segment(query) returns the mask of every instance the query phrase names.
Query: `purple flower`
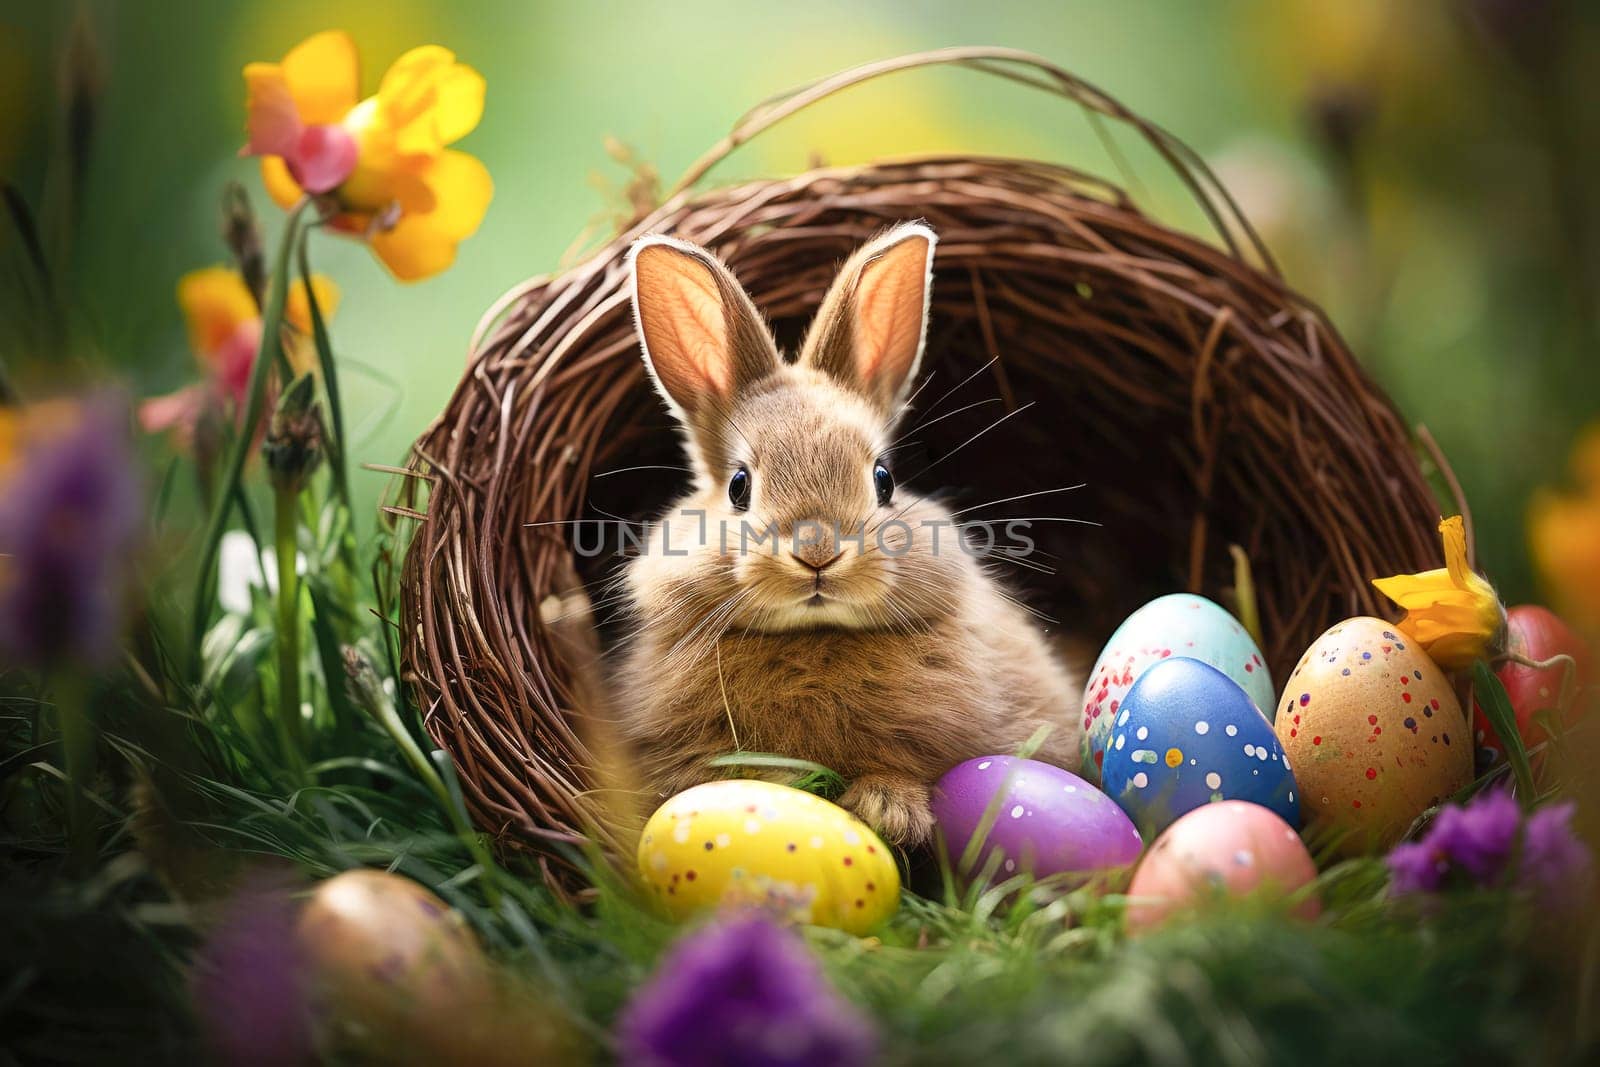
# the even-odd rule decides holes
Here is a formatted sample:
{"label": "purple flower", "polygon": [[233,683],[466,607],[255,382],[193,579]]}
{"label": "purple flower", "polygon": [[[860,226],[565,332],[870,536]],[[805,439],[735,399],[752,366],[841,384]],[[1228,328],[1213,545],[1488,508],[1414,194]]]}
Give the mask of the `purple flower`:
{"label": "purple flower", "polygon": [[1416,893],[1434,892],[1440,889],[1450,869],[1448,855],[1430,843],[1414,842],[1397,845],[1386,859],[1391,873],[1390,889],[1396,895]]}
{"label": "purple flower", "polygon": [[73,661],[91,666],[105,664],[113,655],[123,619],[126,566],[141,524],[141,495],[132,457],[127,408],[118,397],[102,394],[76,403],[58,402],[0,413],[0,652],[24,664],[44,666]]}
{"label": "purple flower", "polygon": [[258,886],[239,893],[229,904],[196,956],[190,978],[191,996],[208,1042],[217,1062],[243,1067],[310,1063],[314,1041],[306,996],[306,971],[295,940],[296,909],[287,892]]}
{"label": "purple flower", "polygon": [[1521,813],[1517,801],[1505,790],[1492,790],[1477,797],[1467,807],[1449,806],[1440,811],[1424,839],[1436,851],[1448,857],[1452,867],[1460,870],[1479,884],[1492,884],[1504,870],[1521,825]]}
{"label": "purple flower", "polygon": [[1533,893],[1547,906],[1557,907],[1576,902],[1588,885],[1590,850],[1571,832],[1572,803],[1546,807],[1524,820],[1516,800],[1505,790],[1483,793],[1465,807],[1451,805],[1442,810],[1419,841],[1397,845],[1387,857],[1393,895],[1431,893],[1457,885],[1514,888]]}
{"label": "purple flower", "polygon": [[1546,807],[1533,814],[1526,822],[1517,882],[1521,888],[1538,894],[1548,906],[1562,908],[1579,901],[1589,887],[1591,860],[1589,849],[1573,834],[1570,824],[1576,806],[1571,801]]}
{"label": "purple flower", "polygon": [[675,1067],[693,1065],[737,1067],[783,1067],[818,1064],[849,1066],[870,1062],[877,1044],[872,1024],[830,986],[799,936],[759,916],[745,916],[720,921],[687,935],[664,958],[653,977],[637,991],[618,1023],[619,1060],[630,1067]]}

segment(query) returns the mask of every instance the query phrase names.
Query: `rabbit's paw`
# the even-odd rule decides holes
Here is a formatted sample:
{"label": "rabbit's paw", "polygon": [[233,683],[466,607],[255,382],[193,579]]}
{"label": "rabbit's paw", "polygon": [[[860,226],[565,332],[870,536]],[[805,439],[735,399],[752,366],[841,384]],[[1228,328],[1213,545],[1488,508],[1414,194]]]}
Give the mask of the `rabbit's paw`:
{"label": "rabbit's paw", "polygon": [[926,784],[907,777],[884,775],[867,775],[856,779],[839,799],[840,804],[874,829],[890,844],[909,847],[923,844],[931,838],[934,826]]}

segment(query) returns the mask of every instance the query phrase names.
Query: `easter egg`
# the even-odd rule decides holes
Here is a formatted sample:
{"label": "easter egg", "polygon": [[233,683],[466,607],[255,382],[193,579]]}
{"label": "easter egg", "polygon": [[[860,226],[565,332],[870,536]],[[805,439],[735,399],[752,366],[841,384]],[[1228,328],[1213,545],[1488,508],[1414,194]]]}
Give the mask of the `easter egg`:
{"label": "easter egg", "polygon": [[293,933],[296,951],[304,966],[319,1050],[326,1062],[379,1062],[395,1064],[462,1062],[492,1065],[555,1057],[560,1035],[542,1006],[548,998],[520,988],[493,965],[462,915],[425,887],[394,873],[366,869],[346,871],[317,885],[301,910]]}
{"label": "easter egg", "polygon": [[[1524,746],[1530,749],[1547,741],[1549,734],[1541,718],[1548,715],[1569,727],[1575,722],[1583,702],[1571,696],[1564,708],[1559,706],[1568,669],[1560,664],[1541,669],[1507,661],[1495,672],[1507,692]],[[1582,639],[1555,614],[1540,606],[1524,605],[1511,608],[1507,614],[1507,650],[1528,660],[1543,661],[1562,654],[1573,657],[1572,681],[1581,688],[1594,680],[1593,664]],[[1504,760],[1504,746],[1480,707],[1474,707],[1474,732],[1479,768],[1484,770]]]}
{"label": "easter egg", "polygon": [[1467,785],[1473,774],[1473,755],[1465,717],[1445,675],[1423,651],[1387,621],[1357,616],[1330,627],[1306,652],[1287,681],[1275,728],[1297,772],[1306,820],[1336,834],[1347,854],[1393,845],[1422,811]]}
{"label": "easter egg", "polygon": [[1186,657],[1174,657],[1149,667],[1128,692],[1117,713],[1103,768],[1103,789],[1126,810],[1147,840],[1155,836],[1183,814],[1204,804],[1229,798],[1267,806],[1294,827],[1299,821],[1295,776],[1272,727],[1244,690],[1215,667]]}
{"label": "easter egg", "polygon": [[1175,656],[1194,659],[1214,667],[1238,684],[1255,704],[1270,716],[1277,695],[1259,649],[1237,619],[1213,601],[1193,594],[1181,593],[1158,597],[1137,610],[1122,623],[1107,642],[1090,672],[1083,697],[1083,772],[1097,779],[1113,730],[1113,722],[1130,688],[1150,665]]}
{"label": "easter egg", "polygon": [[1002,876],[1024,871],[1040,878],[1068,872],[1088,872],[1131,864],[1141,852],[1142,840],[1126,814],[1105,794],[1073,773],[1039,761],[996,755],[964,761],[943,775],[932,792],[931,807],[945,843],[952,868],[957,870],[970,842],[991,808],[993,821],[969,870],[984,871],[996,849],[1003,855],[994,873]]}
{"label": "easter egg", "polygon": [[[1258,893],[1291,894],[1316,878],[1316,866],[1297,832],[1275,813],[1263,807],[1242,801],[1227,800],[1197,808],[1177,819],[1152,845],[1136,870],[1128,890],[1127,927],[1131,933],[1151,929],[1175,913],[1200,906],[1217,897],[1240,897]],[[1313,895],[1295,904],[1294,915],[1313,920],[1320,912],[1320,902]]]}
{"label": "easter egg", "polygon": [[644,880],[667,913],[679,919],[720,906],[760,906],[795,921],[835,927],[858,935],[872,929],[897,910],[900,891],[899,873],[889,849],[865,823],[827,800],[791,787],[751,780],[726,780],[700,784],[669,799],[647,821],[638,850],[638,865]]}

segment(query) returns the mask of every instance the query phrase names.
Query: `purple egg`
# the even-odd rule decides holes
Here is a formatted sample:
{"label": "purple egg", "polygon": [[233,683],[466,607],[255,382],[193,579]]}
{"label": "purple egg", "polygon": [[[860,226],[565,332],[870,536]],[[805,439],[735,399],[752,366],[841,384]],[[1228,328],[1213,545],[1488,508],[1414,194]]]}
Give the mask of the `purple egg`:
{"label": "purple egg", "polygon": [[1039,761],[998,755],[975,758],[961,763],[942,776],[932,792],[931,808],[947,847],[952,867],[956,867],[991,804],[999,797],[992,826],[972,870],[982,870],[991,850],[1000,849],[1004,857],[995,873],[1000,877],[1026,870],[1039,878],[1066,872],[1088,872],[1131,864],[1143,850],[1140,835],[1123,810],[1109,797],[1075,774]]}

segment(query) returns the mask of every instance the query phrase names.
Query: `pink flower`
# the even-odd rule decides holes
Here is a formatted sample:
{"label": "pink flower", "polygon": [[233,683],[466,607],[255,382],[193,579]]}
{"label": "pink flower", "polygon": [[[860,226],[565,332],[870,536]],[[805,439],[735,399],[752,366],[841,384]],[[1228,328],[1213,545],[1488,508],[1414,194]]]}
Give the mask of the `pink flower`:
{"label": "pink flower", "polygon": [[[222,265],[189,272],[177,284],[177,299],[186,321],[191,346],[204,378],[169,394],[144,401],[138,410],[141,427],[148,432],[171,431],[178,445],[186,451],[192,447],[197,429],[209,415],[242,420],[251,375],[262,338],[262,321],[254,297],[237,271]],[[311,330],[310,304],[305,285],[296,281],[286,297],[285,320],[291,330],[284,349],[297,372],[315,368],[315,357],[306,341]],[[331,318],[339,300],[339,289],[323,275],[312,275],[311,286],[323,317]]]}
{"label": "pink flower", "polygon": [[[336,86],[345,71],[353,71],[353,44],[341,33],[318,34],[293,50],[282,64],[252,63],[244,70],[248,93],[247,116],[248,143],[239,151],[241,156],[276,156],[282,158],[293,180],[309,193],[324,194],[338,187],[354,172],[359,154],[356,138],[341,122],[344,113],[338,108],[318,108],[318,101],[333,94],[354,96],[354,86]],[[306,114],[329,120],[307,122],[294,95],[297,86],[307,101]]]}

